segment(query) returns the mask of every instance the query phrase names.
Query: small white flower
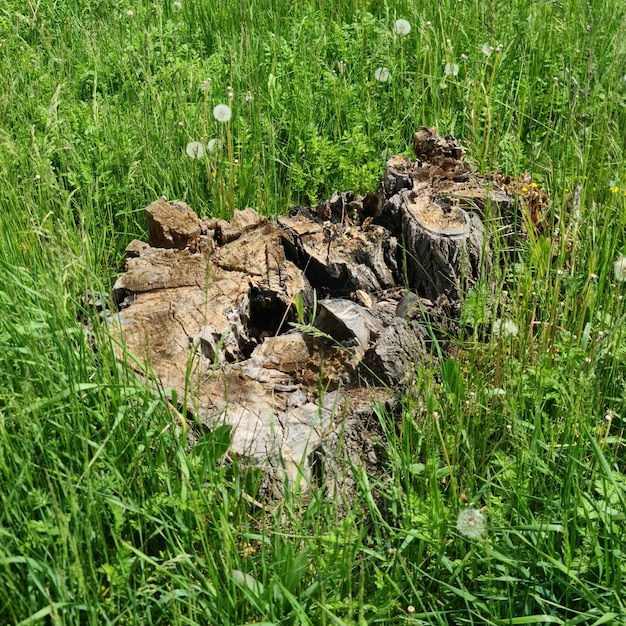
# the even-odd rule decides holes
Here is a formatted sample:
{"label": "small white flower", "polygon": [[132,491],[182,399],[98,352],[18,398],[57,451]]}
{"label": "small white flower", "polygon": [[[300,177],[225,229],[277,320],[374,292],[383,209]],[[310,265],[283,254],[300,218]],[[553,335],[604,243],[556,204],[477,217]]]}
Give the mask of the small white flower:
{"label": "small white flower", "polygon": [[346,69],[346,63],[341,60],[337,62],[337,66],[338,68],[339,74],[343,75],[344,74]]}
{"label": "small white flower", "polygon": [[203,157],[205,153],[204,147],[202,143],[196,141],[192,141],[187,144],[186,149],[186,154],[191,158],[195,159],[199,159]]}
{"label": "small white flower", "polygon": [[175,13],[180,12],[182,8],[182,2],[178,1],[174,1],[172,5],[172,11]]}
{"label": "small white flower", "polygon": [[380,67],[375,70],[374,76],[375,78],[378,82],[387,82],[390,76],[390,73],[387,67]]}
{"label": "small white flower", "polygon": [[218,145],[218,140],[214,138],[210,140],[209,140],[207,144],[207,150],[212,153],[213,152],[217,149]]}
{"label": "small white flower", "polygon": [[517,336],[518,332],[518,328],[516,324],[511,320],[504,320],[499,318],[495,320],[493,327],[493,331],[496,336],[507,337],[512,337]]}
{"label": "small white flower", "polygon": [[213,111],[213,115],[216,120],[223,123],[229,122],[232,116],[232,112],[229,106],[225,104],[219,104],[214,107]]}
{"label": "small white flower", "polygon": [[457,529],[460,534],[470,539],[481,537],[486,531],[486,517],[479,509],[471,508],[466,508],[461,511],[457,519]]}
{"label": "small white flower", "polygon": [[446,76],[451,76],[455,77],[458,76],[459,72],[459,65],[455,63],[446,63],[444,70],[445,77]]}
{"label": "small white flower", "polygon": [[481,48],[481,53],[487,57],[490,57],[494,50],[494,48],[488,44],[484,43]]}
{"label": "small white flower", "polygon": [[133,10],[132,9],[128,9],[126,12],[127,17],[129,18],[133,18],[134,14]]}
{"label": "small white flower", "polygon": [[622,256],[619,256],[614,263],[614,272],[616,280],[622,282],[626,281],[626,257]]}
{"label": "small white flower", "polygon": [[394,25],[394,32],[399,35],[406,35],[410,33],[411,29],[411,24],[407,20],[403,19],[397,19]]}

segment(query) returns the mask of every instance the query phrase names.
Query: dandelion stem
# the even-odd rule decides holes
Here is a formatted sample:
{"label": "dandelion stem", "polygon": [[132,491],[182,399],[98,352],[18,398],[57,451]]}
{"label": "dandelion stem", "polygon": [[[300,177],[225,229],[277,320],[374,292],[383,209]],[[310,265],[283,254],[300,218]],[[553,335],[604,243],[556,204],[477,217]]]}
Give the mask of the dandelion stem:
{"label": "dandelion stem", "polygon": [[450,485],[452,492],[454,502],[457,498],[456,482],[454,477],[452,465],[450,459],[442,432],[440,427],[439,418],[434,419],[438,436],[440,440],[445,461],[449,472],[450,480]]}

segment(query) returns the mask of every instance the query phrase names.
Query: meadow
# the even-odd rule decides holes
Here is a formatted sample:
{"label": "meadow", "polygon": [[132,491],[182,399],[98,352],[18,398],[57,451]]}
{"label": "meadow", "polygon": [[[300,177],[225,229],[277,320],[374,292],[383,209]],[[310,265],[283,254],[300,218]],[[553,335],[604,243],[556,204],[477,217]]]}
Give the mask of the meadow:
{"label": "meadow", "polygon": [[[86,0],[5,0],[0,8],[0,624],[335,625],[398,624],[626,624],[626,438],[626,305],[626,4],[612,0],[483,0],[342,0],[156,1]],[[248,206],[272,217],[299,203],[315,203],[337,190],[374,190],[390,154],[410,154],[412,134],[423,124],[460,138],[478,172],[529,173],[551,199],[545,227],[511,251],[500,236],[498,219],[488,223],[499,300],[487,307],[480,286],[468,296],[461,335],[445,367],[420,368],[399,417],[377,410],[389,458],[383,476],[371,476],[354,466],[358,496],[346,516],[323,493],[286,490],[284,499],[265,512],[253,504],[254,477],[223,461],[228,434],[219,429],[190,448],[162,388],[115,360],[112,341],[84,294],[109,295],[130,240],[147,235],[143,207],[162,195],[186,201],[201,216],[224,216]],[[233,117],[223,124],[212,116],[217,104],[229,104]],[[203,158],[190,158],[185,148],[191,141],[203,142]]]}

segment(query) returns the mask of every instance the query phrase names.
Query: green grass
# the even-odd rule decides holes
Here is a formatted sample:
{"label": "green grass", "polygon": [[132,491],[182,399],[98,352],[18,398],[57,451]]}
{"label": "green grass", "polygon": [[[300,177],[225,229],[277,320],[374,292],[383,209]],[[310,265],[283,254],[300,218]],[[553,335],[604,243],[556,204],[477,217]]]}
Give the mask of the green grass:
{"label": "green grass", "polygon": [[[626,498],[624,426],[626,369],[624,283],[615,280],[613,262],[626,248],[626,5],[608,1],[435,2],[234,0],[128,3],[88,0],[5,1],[0,10],[0,516],[0,624],[625,624]],[[496,303],[481,288],[471,295],[455,357],[434,370],[418,371],[398,417],[377,409],[389,456],[385,476],[372,477],[356,466],[357,499],[346,518],[338,518],[338,504],[313,491],[305,502],[289,489],[278,508],[263,512],[250,501],[258,477],[222,460],[229,432],[218,429],[191,450],[159,386],[141,383],[126,365],[117,363],[109,337],[97,323],[85,334],[84,292],[109,293],[129,240],[146,235],[142,208],[161,194],[186,201],[201,215],[225,216],[248,205],[270,216],[328,196],[336,189],[373,190],[388,154],[410,152],[412,134],[422,123],[457,135],[480,171],[530,172],[551,197],[550,229],[514,251],[505,250],[495,221],[487,223],[495,256]],[[479,539],[466,539],[455,528],[464,501],[485,508],[489,532]],[[185,155],[187,141],[212,139],[219,147],[201,161]],[[220,126],[211,116],[214,105],[225,102],[231,86],[233,120]],[[494,317],[515,321],[518,335],[497,338],[490,331]],[[409,19],[413,30],[403,38],[392,33],[395,18]],[[580,186],[580,216],[575,219],[570,196]],[[390,69],[387,83],[374,80],[378,67]],[[445,64],[458,64],[458,73],[445,76]]]}

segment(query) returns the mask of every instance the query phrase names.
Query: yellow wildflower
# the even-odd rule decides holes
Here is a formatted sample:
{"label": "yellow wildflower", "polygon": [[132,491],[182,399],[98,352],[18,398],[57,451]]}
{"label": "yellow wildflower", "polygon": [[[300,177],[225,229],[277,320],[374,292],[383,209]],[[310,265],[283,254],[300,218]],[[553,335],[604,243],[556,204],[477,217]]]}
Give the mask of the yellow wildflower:
{"label": "yellow wildflower", "polygon": [[617,186],[614,186],[610,187],[609,191],[614,194],[618,192],[619,191],[619,187]]}

